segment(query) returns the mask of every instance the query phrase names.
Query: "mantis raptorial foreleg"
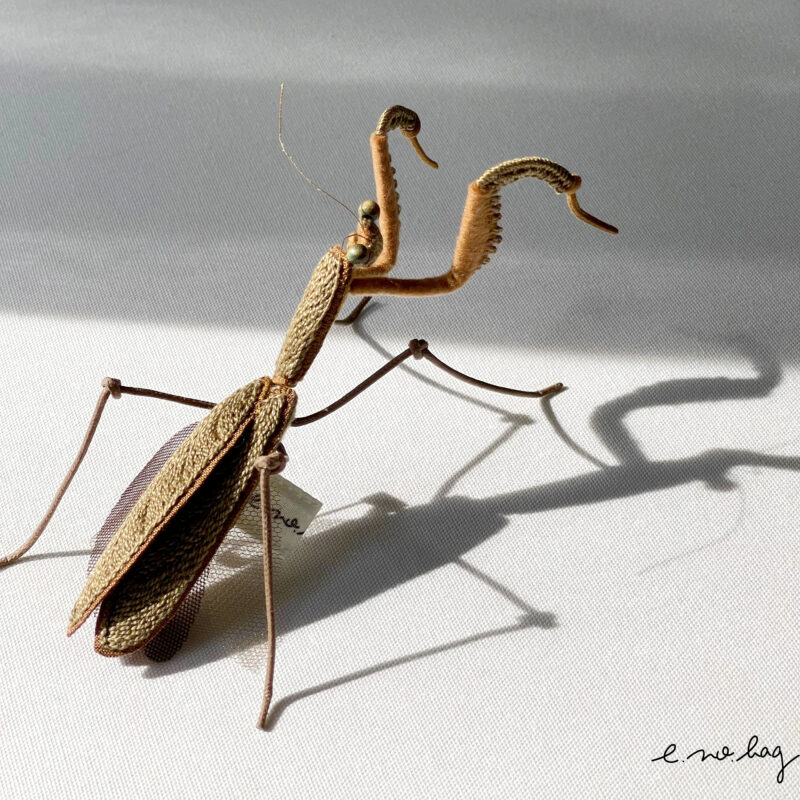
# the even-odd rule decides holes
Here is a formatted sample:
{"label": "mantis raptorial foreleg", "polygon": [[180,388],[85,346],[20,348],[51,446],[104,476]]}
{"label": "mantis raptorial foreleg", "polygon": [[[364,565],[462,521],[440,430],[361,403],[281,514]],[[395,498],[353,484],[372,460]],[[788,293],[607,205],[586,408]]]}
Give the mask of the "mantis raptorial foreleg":
{"label": "mantis raptorial foreleg", "polygon": [[421,296],[449,293],[463,286],[478,269],[487,262],[501,241],[500,212],[500,189],[524,177],[534,177],[549,183],[555,191],[566,195],[569,208],[576,217],[606,232],[617,233],[617,229],[582,210],[575,196],[581,184],[580,176],[572,174],[562,166],[543,158],[529,157],[503,162],[488,170],[476,181],[470,184],[451,268],[443,275],[421,279],[396,279],[357,272],[350,286],[350,294],[371,296],[377,294]]}
{"label": "mantis raptorial foreleg", "polygon": [[[395,266],[399,247],[400,209],[397,181],[388,146],[388,132],[398,128],[409,140],[422,161],[434,169],[438,169],[438,163],[429,158],[416,139],[421,127],[419,116],[413,111],[402,106],[392,106],[381,115],[376,130],[370,138],[377,203],[380,210],[383,249],[377,260],[370,266],[359,271],[360,277],[378,277],[387,275]],[[337,320],[336,324],[347,325],[354,323],[370,300],[369,294],[344,318]]]}
{"label": "mantis raptorial foreleg", "polygon": [[402,106],[392,106],[381,115],[376,130],[370,137],[377,202],[380,208],[381,232],[383,239],[383,250],[377,260],[364,272],[364,276],[378,276],[387,274],[395,265],[399,246],[400,207],[394,168],[391,163],[388,145],[388,133],[394,129],[399,129],[409,140],[420,158],[430,167],[438,169],[438,164],[426,155],[417,141],[417,136],[421,127],[420,119],[416,113]]}

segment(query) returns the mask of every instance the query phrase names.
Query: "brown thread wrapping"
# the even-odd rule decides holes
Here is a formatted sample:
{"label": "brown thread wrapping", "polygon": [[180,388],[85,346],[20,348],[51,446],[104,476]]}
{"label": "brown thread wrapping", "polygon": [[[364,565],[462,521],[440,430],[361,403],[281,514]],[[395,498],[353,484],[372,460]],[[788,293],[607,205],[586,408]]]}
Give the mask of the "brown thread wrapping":
{"label": "brown thread wrapping", "polygon": [[399,245],[400,212],[399,195],[395,173],[388,147],[388,139],[385,133],[376,132],[371,135],[370,140],[378,204],[381,210],[381,231],[383,238],[383,250],[380,256],[372,266],[370,271],[388,272],[396,262]]}
{"label": "brown thread wrapping", "polygon": [[463,285],[475,271],[488,261],[491,254],[495,252],[501,239],[499,222],[500,216],[500,204],[498,194],[488,189],[481,188],[476,181],[469,185],[460,227],[455,249],[451,271],[458,286]]}
{"label": "brown thread wrapping", "polygon": [[461,285],[454,280],[452,273],[449,272],[443,275],[429,278],[415,279],[396,279],[389,277],[377,277],[354,278],[350,287],[350,295],[361,295],[428,296],[452,292]]}
{"label": "brown thread wrapping", "polygon": [[395,172],[389,151],[387,134],[392,130],[399,129],[408,140],[421,160],[433,169],[438,168],[438,164],[427,156],[416,138],[422,126],[419,117],[413,110],[397,105],[385,110],[379,119],[376,130],[370,138],[377,197],[377,201],[381,210],[381,229],[384,239],[384,249],[377,261],[367,269],[362,272],[362,276],[378,276],[387,274],[396,263],[399,246],[400,212],[399,194]]}
{"label": "brown thread wrapping", "polygon": [[489,169],[469,187],[451,269],[443,275],[420,279],[395,279],[377,276],[356,276],[349,287],[352,295],[368,295],[427,296],[451,292],[461,287],[493,255],[502,239],[500,190],[505,186],[527,176],[544,180],[558,193],[566,193],[568,205],[573,214],[583,221],[609,233],[618,233],[617,229],[582,210],[575,196],[581,184],[580,176],[571,173],[563,167],[547,159],[536,157],[529,157],[503,162]]}
{"label": "brown thread wrapping", "polygon": [[264,456],[255,463],[259,473],[263,552],[263,570],[267,632],[267,660],[261,709],[259,714],[258,727],[265,728],[273,691],[273,687],[276,641],[273,581],[273,568],[271,510],[271,497],[269,485],[270,474],[275,471],[275,463],[271,464],[268,456]]}

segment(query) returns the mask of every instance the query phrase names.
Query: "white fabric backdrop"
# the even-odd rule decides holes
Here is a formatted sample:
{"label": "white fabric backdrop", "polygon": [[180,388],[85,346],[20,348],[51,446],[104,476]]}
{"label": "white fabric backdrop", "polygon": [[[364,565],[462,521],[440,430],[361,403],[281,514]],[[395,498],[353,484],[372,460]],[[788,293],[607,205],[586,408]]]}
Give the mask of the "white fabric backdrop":
{"label": "white fabric backdrop", "polygon": [[[286,81],[285,137],[305,172],[352,207],[373,194],[367,138],[384,107],[400,102],[420,112],[421,143],[441,165],[437,173],[421,164],[401,136],[391,142],[404,207],[399,275],[435,275],[449,265],[467,184],[495,162],[520,155],[545,155],[584,175],[583,207],[621,227],[614,238],[577,223],[547,187],[523,182],[504,191],[504,243],[492,262],[455,296],[377,302],[358,330],[335,330],[301,390],[299,414],[312,412],[345,391],[418,335],[441,357],[469,373],[529,389],[561,379],[571,388],[548,405],[470,392],[422,363],[388,378],[350,407],[287,438],[290,478],[326,503],[297,560],[281,575],[275,703],[267,734],[254,728],[262,685],[262,602],[257,551],[232,558],[232,579],[209,595],[185,649],[168,665],[95,656],[89,626],[67,641],[66,619],[83,581],[90,539],[131,477],[166,438],[197,415],[184,407],[130,398],[111,403],[93,450],[44,538],[22,562],[0,574],[3,679],[0,686],[0,754],[4,791],[15,797],[624,797],[782,798],[800,783],[800,759],[779,769],[799,752],[796,516],[800,459],[798,340],[797,3],[564,2],[425,5],[255,3],[68,4],[7,0],[0,10],[0,241],[3,447],[0,549],[10,550],[33,529],[76,450],[103,377],[216,400],[272,368],[285,328],[317,258],[351,230],[347,215],[304,183],[282,157],[276,141],[278,86]],[[652,762],[673,742],[677,760],[699,748],[736,753],[723,761]],[[746,757],[753,735],[776,757]]]}

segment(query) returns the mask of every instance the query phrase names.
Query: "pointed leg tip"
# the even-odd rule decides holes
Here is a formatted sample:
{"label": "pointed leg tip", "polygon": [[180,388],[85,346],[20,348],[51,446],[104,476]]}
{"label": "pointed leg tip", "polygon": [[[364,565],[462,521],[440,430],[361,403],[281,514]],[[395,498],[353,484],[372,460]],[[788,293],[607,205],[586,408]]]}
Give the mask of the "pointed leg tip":
{"label": "pointed leg tip", "polygon": [[257,724],[257,727],[263,730],[268,730],[267,721],[271,704],[272,692],[270,687],[265,694],[262,701],[262,705]]}

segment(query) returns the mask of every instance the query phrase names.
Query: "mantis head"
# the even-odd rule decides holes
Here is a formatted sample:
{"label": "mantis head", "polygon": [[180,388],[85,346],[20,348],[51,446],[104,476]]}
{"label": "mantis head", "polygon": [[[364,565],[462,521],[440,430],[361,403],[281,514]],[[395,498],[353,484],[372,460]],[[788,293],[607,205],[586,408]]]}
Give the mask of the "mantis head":
{"label": "mantis head", "polygon": [[365,268],[371,266],[381,254],[383,247],[383,240],[379,229],[375,222],[380,214],[380,208],[375,200],[366,200],[359,205],[358,212],[358,224],[357,231],[349,235],[346,241],[347,246],[346,251],[348,261],[356,268]]}

